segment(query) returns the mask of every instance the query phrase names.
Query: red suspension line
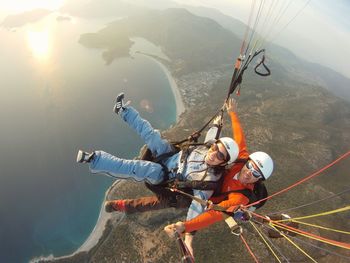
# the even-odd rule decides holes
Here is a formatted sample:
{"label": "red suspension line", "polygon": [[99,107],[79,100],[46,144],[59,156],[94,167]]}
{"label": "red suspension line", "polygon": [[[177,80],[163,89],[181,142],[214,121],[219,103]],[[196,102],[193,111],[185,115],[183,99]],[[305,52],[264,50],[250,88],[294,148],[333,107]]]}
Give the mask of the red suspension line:
{"label": "red suspension line", "polygon": [[248,251],[253,258],[256,263],[259,263],[258,259],[256,257],[249,246],[242,234],[241,233],[240,237],[242,241],[245,245]]}

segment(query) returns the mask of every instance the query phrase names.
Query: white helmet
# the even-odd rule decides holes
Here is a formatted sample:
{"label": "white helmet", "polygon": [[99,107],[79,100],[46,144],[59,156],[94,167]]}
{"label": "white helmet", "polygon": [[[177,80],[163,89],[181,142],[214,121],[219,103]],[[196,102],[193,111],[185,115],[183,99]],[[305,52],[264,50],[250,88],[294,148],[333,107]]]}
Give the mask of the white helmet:
{"label": "white helmet", "polygon": [[223,137],[218,140],[218,141],[222,143],[226,150],[228,154],[228,158],[227,164],[231,164],[232,163],[237,159],[239,152],[239,148],[237,144],[232,138],[228,137]]}
{"label": "white helmet", "polygon": [[273,171],[274,166],[272,158],[267,154],[264,152],[255,152],[251,154],[250,153],[249,157],[258,167],[259,169],[262,173],[265,180],[269,178],[271,175]]}

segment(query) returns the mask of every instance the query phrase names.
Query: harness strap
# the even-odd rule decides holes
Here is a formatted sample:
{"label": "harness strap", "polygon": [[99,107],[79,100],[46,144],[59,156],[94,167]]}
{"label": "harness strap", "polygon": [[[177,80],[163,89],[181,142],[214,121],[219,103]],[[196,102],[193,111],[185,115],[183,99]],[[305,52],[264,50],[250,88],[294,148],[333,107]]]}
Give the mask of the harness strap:
{"label": "harness strap", "polygon": [[163,170],[164,176],[164,182],[168,182],[169,180],[169,173],[170,175],[171,171],[170,172],[166,165],[161,162],[156,162],[161,165]]}
{"label": "harness strap", "polygon": [[175,181],[172,186],[178,189],[187,189],[206,190],[213,190],[217,189],[218,185],[218,182],[216,181],[205,181],[196,180],[192,181]]}
{"label": "harness strap", "polygon": [[208,200],[204,200],[200,198],[194,196],[190,194],[175,188],[166,188],[169,190],[173,192],[175,192],[181,194],[190,198],[193,200],[197,201],[200,204],[204,206],[212,205],[213,209],[214,210],[223,212],[227,214],[233,214],[233,212],[227,212],[225,208],[216,204],[213,204],[212,201]]}
{"label": "harness strap", "polygon": [[154,158],[152,161],[153,162],[159,163],[163,161],[163,160],[168,158],[174,155],[179,152],[177,149],[173,149],[172,151],[165,153],[162,154]]}
{"label": "harness strap", "polygon": [[177,231],[174,231],[174,233],[178,246],[179,249],[182,257],[181,258],[181,262],[186,263],[193,263],[195,262],[193,257],[189,251],[188,247],[186,245],[182,239],[180,235]]}

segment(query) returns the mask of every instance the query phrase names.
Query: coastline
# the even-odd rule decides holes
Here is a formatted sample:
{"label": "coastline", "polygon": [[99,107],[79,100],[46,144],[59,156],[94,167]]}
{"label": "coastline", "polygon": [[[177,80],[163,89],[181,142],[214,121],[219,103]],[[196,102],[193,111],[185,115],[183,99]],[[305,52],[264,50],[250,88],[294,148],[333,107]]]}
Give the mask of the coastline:
{"label": "coastline", "polygon": [[154,61],[160,66],[167,77],[168,80],[171,87],[172,92],[174,96],[176,105],[176,121],[179,121],[179,118],[181,114],[185,111],[185,107],[180,91],[174,78],[171,74],[167,67],[156,59],[152,57],[148,56],[148,57]]}
{"label": "coastline", "polygon": [[[125,215],[122,213],[107,213],[104,209],[104,203],[102,203],[98,219],[94,228],[87,239],[86,240],[77,250],[70,255],[63,257],[68,257],[73,256],[81,252],[87,252],[94,247],[102,236],[105,229],[107,222],[111,219],[115,219],[113,220],[119,219],[119,220]],[[121,181],[117,180],[107,189],[104,200],[108,200],[108,196],[112,188],[116,187]]]}
{"label": "coastline", "polygon": [[[68,255],[61,256],[55,257],[53,255],[36,257],[30,260],[30,263],[41,262],[41,260],[53,260],[66,259],[74,256],[78,254],[83,252],[87,252],[97,245],[99,241],[102,236],[107,224],[109,220],[120,221],[124,218],[124,213],[109,213],[105,212],[103,203],[102,203],[98,219],[93,230],[85,241],[77,250],[72,253]],[[185,110],[185,106],[179,89],[177,85],[175,80],[166,66],[156,59],[150,56],[146,56],[155,62],[161,67],[167,78],[171,87],[172,92],[174,96],[176,105],[176,122],[179,121],[179,117]],[[105,199],[107,199],[108,195],[112,189],[118,185],[122,181],[118,180],[113,183],[108,189],[105,194]]]}
{"label": "coastline", "polygon": [[[109,213],[105,212],[104,207],[104,203],[102,203],[98,219],[93,230],[83,244],[76,250],[72,253],[67,255],[54,257],[53,255],[46,256],[42,256],[36,257],[30,260],[30,263],[34,263],[41,262],[44,260],[56,260],[67,259],[76,255],[83,252],[87,252],[93,248],[99,241],[102,236],[108,222],[108,221],[112,219],[119,222],[123,219],[124,215],[123,213]],[[116,187],[121,181],[117,180],[109,187],[105,194],[105,198],[106,200],[112,188]]]}
{"label": "coastline", "polygon": [[[176,122],[178,121],[180,116],[185,110],[185,106],[179,89],[177,85],[176,81],[169,70],[160,60],[171,62],[171,59],[164,54],[159,46],[156,46],[152,43],[143,38],[138,37],[129,38],[135,43],[130,49],[128,53],[132,56],[137,56],[139,55],[144,56],[151,60],[157,64],[158,64],[165,74],[169,82],[173,95],[175,99],[176,109]],[[147,45],[151,45],[152,48],[147,47]]]}

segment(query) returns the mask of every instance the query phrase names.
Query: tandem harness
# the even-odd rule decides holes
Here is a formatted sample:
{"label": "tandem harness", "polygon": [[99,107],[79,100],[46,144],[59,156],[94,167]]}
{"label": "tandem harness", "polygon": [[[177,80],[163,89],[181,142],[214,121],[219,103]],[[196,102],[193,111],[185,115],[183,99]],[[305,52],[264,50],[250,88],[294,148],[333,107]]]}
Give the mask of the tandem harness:
{"label": "tandem harness", "polygon": [[[266,198],[268,195],[267,189],[262,181],[255,182],[253,190],[247,189],[236,190],[220,193],[223,176],[219,181],[214,182],[210,181],[191,181],[169,180],[169,174],[176,171],[169,171],[167,167],[163,163],[163,161],[182,150],[184,154],[181,157],[181,162],[186,162],[188,157],[191,152],[190,146],[207,145],[202,143],[191,143],[180,147],[178,144],[172,144],[174,150],[156,157],[154,157],[151,151],[147,148],[147,144],[143,146],[140,151],[140,155],[139,159],[159,163],[163,167],[165,178],[164,182],[158,185],[152,185],[146,182],[145,186],[157,195],[165,195],[171,197],[175,205],[178,199],[175,197],[181,193],[170,191],[169,188],[181,190],[185,193],[192,195],[192,189],[203,190],[214,190],[214,196],[225,196],[225,200],[230,193],[241,193],[249,199],[249,203],[253,203],[259,200]],[[266,200],[262,201],[251,207],[255,210],[265,205]],[[238,160],[235,162],[243,162],[247,160]],[[223,169],[222,167],[217,169]]]}
{"label": "tandem harness", "polygon": [[[164,181],[158,186],[165,187],[175,187],[181,189],[186,189],[209,190],[218,190],[220,182],[218,181],[204,181],[204,177],[202,180],[187,181],[182,179],[179,172],[180,168],[169,170],[167,166],[163,162],[170,157],[179,152],[182,151],[180,162],[184,168],[187,162],[188,157],[194,149],[194,148],[190,146],[205,146],[209,147],[209,143],[188,143],[181,147],[176,144],[172,144],[173,151],[166,153],[159,155],[161,156],[154,157],[151,151],[147,148],[147,144],[143,146],[140,151],[140,160],[145,160],[157,163],[161,165],[163,169],[164,175]],[[170,173],[176,173],[175,179],[170,179],[169,176]],[[217,172],[223,172],[224,167],[216,167]]]}
{"label": "tandem harness", "polygon": [[[185,167],[188,157],[194,148],[190,146],[199,146],[203,145],[208,147],[208,144],[198,143],[186,143],[185,145],[173,144],[172,143],[173,151],[166,153],[159,155],[161,156],[154,157],[147,145],[143,146],[140,151],[140,155],[138,159],[143,160],[154,162],[160,164],[163,168],[165,180],[161,184],[155,185],[150,184],[145,182],[146,187],[158,196],[166,196],[171,202],[171,206],[177,207],[176,206],[179,201],[179,194],[169,190],[175,188],[180,189],[185,192],[189,194],[193,194],[193,189],[200,190],[212,190],[217,191],[221,185],[221,181],[204,181],[204,177],[202,180],[189,181],[187,180],[183,181],[182,176],[177,176],[173,179],[169,179],[169,173],[175,173],[178,175],[178,169],[169,170],[163,162],[170,157],[177,153],[181,151],[183,152],[180,161]],[[217,167],[218,172],[223,172],[221,171],[225,168]],[[191,200],[186,197],[185,199]],[[182,200],[184,198],[180,198]]]}

